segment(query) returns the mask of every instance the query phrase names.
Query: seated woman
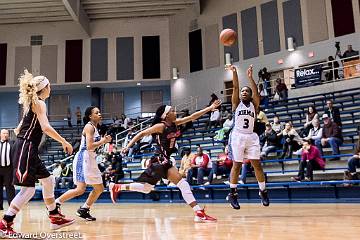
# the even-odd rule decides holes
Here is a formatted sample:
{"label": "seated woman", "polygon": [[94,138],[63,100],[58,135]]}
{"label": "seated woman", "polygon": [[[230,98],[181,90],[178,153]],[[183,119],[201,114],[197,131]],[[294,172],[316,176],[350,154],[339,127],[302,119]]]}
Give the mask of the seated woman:
{"label": "seated woman", "polygon": [[286,158],[287,159],[291,159],[292,157],[293,151],[295,151],[301,148],[302,140],[297,132],[293,127],[292,123],[291,122],[287,122],[289,123],[286,123],[285,128],[282,132],[282,133],[284,140],[283,148],[283,152],[280,158],[282,159]]}
{"label": "seated woman", "polygon": [[184,147],[182,153],[183,156],[182,157],[180,166],[179,171],[180,175],[184,178],[186,178],[188,173],[188,171],[191,167],[191,162],[195,155],[191,153],[191,148],[187,147]]}
{"label": "seated woman", "polygon": [[304,128],[302,132],[303,136],[301,137],[304,137],[308,135],[311,128],[313,128],[315,119],[316,120],[319,120],[319,114],[318,114],[316,109],[315,106],[309,106],[308,110],[306,114],[306,121],[304,125]]}
{"label": "seated woman", "polygon": [[229,114],[227,120],[224,122],[223,127],[223,128],[215,132],[217,134],[214,136],[214,140],[221,141],[225,139],[223,138],[226,138],[227,133],[230,131],[233,124],[233,121],[232,116],[233,115]]}
{"label": "seated woman", "polygon": [[[212,168],[209,177],[209,184],[213,182],[211,181],[218,176],[224,174],[229,175],[232,167],[232,160],[228,158],[229,148],[228,150],[228,145],[227,145],[224,150],[224,153],[220,153],[218,156],[218,159],[212,162]],[[204,184],[207,185],[208,183]]]}
{"label": "seated woman", "polygon": [[[292,177],[293,180],[298,181],[313,181],[313,170],[323,170],[325,167],[325,162],[323,158],[321,158],[320,152],[317,148],[316,146],[312,145],[312,141],[310,140],[304,140],[303,142],[303,146],[302,159],[300,162],[299,168],[299,172],[297,177]],[[306,175],[304,179],[305,167],[306,169]]]}

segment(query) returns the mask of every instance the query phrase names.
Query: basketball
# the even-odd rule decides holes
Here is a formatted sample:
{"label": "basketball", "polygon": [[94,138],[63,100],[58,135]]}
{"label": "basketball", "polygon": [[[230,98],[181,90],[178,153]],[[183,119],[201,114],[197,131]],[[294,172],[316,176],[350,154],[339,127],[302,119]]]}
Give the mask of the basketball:
{"label": "basketball", "polygon": [[230,29],[224,29],[220,34],[220,42],[225,46],[230,46],[235,42],[237,38],[237,34],[234,30]]}

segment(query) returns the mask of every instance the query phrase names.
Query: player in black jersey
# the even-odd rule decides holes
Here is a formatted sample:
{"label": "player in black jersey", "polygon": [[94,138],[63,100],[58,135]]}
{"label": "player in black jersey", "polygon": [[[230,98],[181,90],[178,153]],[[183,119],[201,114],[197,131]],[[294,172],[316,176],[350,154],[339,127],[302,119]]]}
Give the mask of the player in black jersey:
{"label": "player in black jersey", "polygon": [[17,238],[12,227],[15,216],[26,203],[32,198],[35,193],[35,183],[38,179],[42,186],[42,194],[48,211],[48,215],[51,223],[50,228],[55,230],[74,223],[74,219],[66,219],[64,215],[60,213],[60,208],[56,205],[54,195],[54,177],[48,171],[38,155],[38,149],[43,133],[61,143],[63,148],[66,153],[71,154],[73,150],[71,145],[52,128],[48,121],[46,113],[46,108],[45,99],[49,97],[51,89],[49,81],[46,77],[42,76],[33,77],[26,69],[24,73],[20,78],[20,86],[19,103],[23,105],[24,111],[24,115],[19,125],[14,131],[17,136],[12,153],[12,163],[14,167],[14,177],[13,181],[14,185],[21,186],[20,192],[16,195],[0,223],[0,238],[4,237]]}
{"label": "player in black jersey", "polygon": [[117,197],[121,190],[127,190],[148,193],[153,189],[155,184],[162,178],[167,179],[177,185],[181,192],[184,199],[193,209],[195,213],[194,222],[215,222],[216,219],[207,215],[204,210],[197,203],[195,199],[188,183],[180,174],[171,161],[170,156],[173,153],[176,141],[176,138],[180,136],[180,132],[177,126],[181,125],[187,122],[192,121],[197,119],[206,113],[215,109],[222,103],[218,99],[210,106],[183,118],[176,118],[176,111],[170,106],[163,105],[157,109],[152,127],[149,128],[142,131],[135,136],[122,151],[124,153],[139,140],[145,136],[152,135],[155,137],[157,145],[157,150],[154,157],[152,157],[148,164],[147,168],[134,183],[126,184],[117,184],[111,183],[109,187],[112,200],[115,204]]}

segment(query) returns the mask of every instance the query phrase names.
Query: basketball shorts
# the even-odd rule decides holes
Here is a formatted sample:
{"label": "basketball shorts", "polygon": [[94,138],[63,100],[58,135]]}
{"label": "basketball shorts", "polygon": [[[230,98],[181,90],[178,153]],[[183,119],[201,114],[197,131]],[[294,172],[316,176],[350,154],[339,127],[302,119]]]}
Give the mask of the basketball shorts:
{"label": "basketball shorts", "polygon": [[79,150],[81,151],[77,152],[74,158],[73,163],[73,168],[75,172],[73,175],[73,180],[75,185],[79,182],[85,183],[91,185],[98,184],[102,184],[103,182],[100,170],[99,171],[98,165],[96,161],[96,153],[92,151],[83,150]]}
{"label": "basketball shorts", "polygon": [[153,156],[150,161],[149,165],[146,169],[136,180],[138,182],[144,182],[148,183],[152,185],[156,185],[156,183],[162,179],[167,179],[167,175],[168,169],[169,169],[173,166],[171,161],[159,156]]}
{"label": "basketball shorts", "polygon": [[236,133],[232,132],[229,138],[229,158],[236,162],[243,162],[245,158],[246,159],[253,160],[260,159],[260,144],[258,135],[255,133],[246,134],[240,133]]}
{"label": "basketball shorts", "polygon": [[35,187],[35,182],[39,179],[46,178],[51,175],[47,169],[46,169],[45,165],[41,160],[38,155],[38,146],[33,144],[31,141],[19,138],[17,138],[13,147],[12,154],[12,161],[14,168],[13,183],[14,185],[30,187]]}

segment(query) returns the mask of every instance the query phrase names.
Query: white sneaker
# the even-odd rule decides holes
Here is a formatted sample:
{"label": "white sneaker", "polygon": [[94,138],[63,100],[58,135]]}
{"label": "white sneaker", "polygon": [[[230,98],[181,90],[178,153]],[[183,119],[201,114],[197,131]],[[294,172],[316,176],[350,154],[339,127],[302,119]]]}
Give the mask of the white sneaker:
{"label": "white sneaker", "polygon": [[224,184],[229,185],[230,185],[230,182],[228,181],[224,181]]}
{"label": "white sneaker", "polygon": [[205,184],[204,182],[204,186],[210,185],[210,182],[206,182]]}
{"label": "white sneaker", "polygon": [[238,182],[239,184],[243,184],[245,183],[241,180],[239,180]]}

